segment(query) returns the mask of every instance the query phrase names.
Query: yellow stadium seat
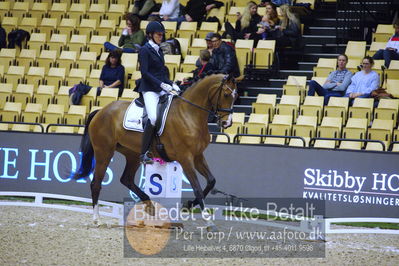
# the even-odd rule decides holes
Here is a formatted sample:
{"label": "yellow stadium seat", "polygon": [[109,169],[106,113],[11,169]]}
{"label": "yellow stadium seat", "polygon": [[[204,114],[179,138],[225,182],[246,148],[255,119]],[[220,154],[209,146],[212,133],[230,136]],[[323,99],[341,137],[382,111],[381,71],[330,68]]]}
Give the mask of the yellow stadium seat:
{"label": "yellow stadium seat", "polygon": [[262,114],[268,114],[269,118],[269,121],[272,121],[274,114],[274,110],[276,103],[276,94],[258,94],[257,99],[255,103],[252,103],[252,111],[253,113]]}
{"label": "yellow stadium seat", "polygon": [[197,68],[196,65],[196,61],[197,61],[199,57],[196,55],[187,55],[184,59],[183,63],[181,65],[181,71],[186,73],[191,72]]}
{"label": "yellow stadium seat", "polygon": [[199,56],[200,50],[207,49],[207,45],[205,40],[200,38],[194,38],[191,45],[188,49],[188,54],[190,55],[194,55]]}
{"label": "yellow stadium seat", "polygon": [[233,112],[232,122],[232,126],[226,129],[223,129],[223,133],[231,134],[232,135],[239,134],[243,133],[243,127],[245,119],[245,113],[241,113],[235,112],[234,114]]}
{"label": "yellow stadium seat", "polygon": [[122,93],[122,95],[119,99],[119,100],[124,101],[132,101],[132,100],[137,98],[139,97],[139,93],[136,92],[131,89],[124,89]]}
{"label": "yellow stadium seat", "polygon": [[254,48],[253,57],[253,64],[257,67],[269,67],[273,64],[274,60],[274,54],[276,42],[275,40],[259,40],[256,48]]}
{"label": "yellow stadium seat", "polygon": [[179,28],[177,31],[176,36],[179,38],[187,38],[190,40],[190,44],[191,43],[193,39],[196,32],[198,23],[196,22],[189,22],[185,21],[181,23]]}
{"label": "yellow stadium seat", "polygon": [[80,82],[85,83],[87,74],[86,73],[86,69],[80,69],[72,68],[69,73],[69,74],[65,79],[67,85],[70,86],[74,86],[75,84],[79,84]]}
{"label": "yellow stadium seat", "polygon": [[12,98],[13,102],[19,102],[22,104],[22,108],[24,109],[27,103],[31,102],[34,90],[34,85],[28,84],[18,84],[14,93],[13,91]]}
{"label": "yellow stadium seat", "polygon": [[394,97],[399,98],[399,80],[389,79],[388,80],[387,78],[386,83],[387,92],[393,95]]}
{"label": "yellow stadium seat", "polygon": [[40,32],[41,33],[45,33],[46,35],[46,41],[48,42],[50,39],[50,37],[55,30],[57,26],[57,18],[48,18],[44,17],[42,20],[38,29]]}
{"label": "yellow stadium seat", "polygon": [[107,12],[106,13],[107,18],[111,20],[115,20],[117,25],[119,25],[126,11],[127,6],[124,4],[117,4],[111,3],[111,4]]}
{"label": "yellow stadium seat", "polygon": [[175,75],[174,81],[176,82],[177,81],[182,81],[187,78],[191,78],[193,77],[193,73],[177,72]]}
{"label": "yellow stadium seat", "polygon": [[399,79],[399,60],[392,60],[390,63],[389,68],[385,70],[385,78],[386,80],[395,79]]}
{"label": "yellow stadium seat", "polygon": [[[393,130],[394,125],[394,121],[392,120],[388,120],[374,118],[371,128],[368,129],[367,135],[367,139],[378,140],[382,141],[385,145],[385,151],[388,147],[391,141]],[[366,150],[384,150],[378,143],[367,143],[366,148]]]}
{"label": "yellow stadium seat", "polygon": [[116,21],[114,20],[107,20],[103,19],[100,23],[96,30],[98,35],[104,35],[108,37],[110,37],[114,32],[116,28]]}
{"label": "yellow stadium seat", "polygon": [[330,97],[329,100],[328,105],[324,107],[324,117],[341,117],[343,125],[346,123],[348,109],[349,103],[349,98],[347,97]]}
{"label": "yellow stadium seat", "polygon": [[[268,114],[259,114],[251,113],[248,121],[244,125],[244,133],[247,134],[252,134],[263,135],[267,134],[267,130],[269,119]],[[260,137],[258,138],[253,138],[248,140],[251,141],[259,143],[262,143],[264,138]],[[247,139],[245,136],[241,138],[241,142],[247,142],[248,137]]]}
{"label": "yellow stadium seat", "polygon": [[364,41],[348,41],[345,52],[349,59],[356,59],[361,60],[365,56],[366,46],[366,42]]}
{"label": "yellow stadium seat", "polygon": [[16,59],[18,65],[27,67],[32,66],[36,59],[37,52],[33,49],[22,49],[19,55]]}
{"label": "yellow stadium seat", "polygon": [[390,24],[381,24],[377,25],[376,33],[373,33],[373,41],[376,42],[382,42],[386,43],[389,39],[394,33],[394,27]]}
{"label": "yellow stadium seat", "polygon": [[90,86],[94,87],[98,87],[99,85],[99,79],[101,74],[101,70],[99,69],[92,69],[90,73],[90,75],[86,80],[87,84]]}
{"label": "yellow stadium seat", "polygon": [[45,74],[45,68],[43,67],[30,67],[26,76],[25,77],[26,83],[31,84],[35,85],[34,86],[35,92],[39,85],[43,83],[43,81]]}
{"label": "yellow stadium seat", "polygon": [[300,102],[300,96],[294,95],[283,95],[281,98],[280,103],[276,105],[276,114],[283,115],[288,115],[292,117],[295,122],[298,115],[298,113]]}
{"label": "yellow stadium seat", "polygon": [[368,124],[368,122],[366,118],[349,118],[345,127],[343,128],[342,135],[343,138],[358,139],[363,139],[366,137],[366,133]]}
{"label": "yellow stadium seat", "polygon": [[169,70],[169,76],[171,80],[174,80],[174,77],[177,71],[180,67],[181,57],[181,55],[166,55],[164,56],[165,62],[165,64]]}
{"label": "yellow stadium seat", "polygon": [[55,50],[42,50],[39,56],[36,61],[39,67],[44,67],[46,72],[48,72],[51,67],[53,67],[54,64],[57,58],[57,51]]}
{"label": "yellow stadium seat", "polygon": [[65,79],[66,74],[66,70],[63,68],[53,68],[53,67],[49,69],[48,73],[45,77],[46,83],[46,85],[50,85],[54,86],[56,91],[58,91],[58,90],[63,83]]}
{"label": "yellow stadium seat", "polygon": [[38,19],[34,17],[23,17],[21,21],[18,27],[18,28],[26,31],[30,33],[32,33],[37,27],[38,23]]}
{"label": "yellow stadium seat", "polygon": [[90,110],[95,104],[97,96],[97,86],[93,87],[92,87],[87,94],[83,95],[83,96],[81,99],[80,105],[82,105],[86,106],[86,113],[89,113]]}
{"label": "yellow stadium seat", "polygon": [[44,46],[46,42],[46,34],[44,33],[32,33],[29,41],[28,42],[28,49],[31,49],[36,50],[36,54],[39,55]]}
{"label": "yellow stadium seat", "polygon": [[370,98],[355,98],[352,106],[350,107],[349,108],[349,112],[348,117],[351,118],[366,118],[368,123],[370,123],[372,117],[374,105],[374,99]]}
{"label": "yellow stadium seat", "polygon": [[9,83],[0,83],[0,110],[3,109],[4,106],[6,102],[11,102],[11,97],[13,90],[13,84]]}
{"label": "yellow stadium seat", "polygon": [[20,122],[20,118],[22,107],[22,103],[18,102],[6,102],[3,109],[1,110],[0,111],[0,121],[13,122]]}
{"label": "yellow stadium seat", "polygon": [[131,78],[128,81],[128,87],[132,89],[134,89],[136,86],[136,82],[135,84],[136,80],[137,80],[141,78],[141,72],[139,71],[134,71],[132,74]]}
{"label": "yellow stadium seat", "polygon": [[124,65],[126,74],[130,74],[137,70],[138,54],[134,53],[123,53],[122,56],[122,64]]}
{"label": "yellow stadium seat", "polygon": [[75,19],[79,21],[80,21],[84,14],[86,14],[88,6],[84,3],[83,4],[81,0],[80,3],[72,3],[69,11],[68,14],[71,19]]}
{"label": "yellow stadium seat", "polygon": [[104,88],[101,90],[101,94],[97,97],[96,101],[96,105],[98,106],[102,106],[103,107],[114,101],[116,101],[118,97],[118,89],[116,88]]}
{"label": "yellow stadium seat", "polygon": [[[272,122],[268,127],[268,135],[285,136],[291,136],[291,133],[293,117],[290,115],[283,115],[276,114],[273,118]],[[287,140],[284,138],[266,137],[264,141],[265,144],[274,144],[283,145],[287,143]]]}
{"label": "yellow stadium seat", "polygon": [[358,72],[358,68],[361,63],[361,59],[357,58],[353,59],[349,58],[346,68],[354,74],[357,72]]}
{"label": "yellow stadium seat", "polygon": [[24,2],[26,1],[22,2],[14,2],[14,4],[10,11],[11,12],[13,16],[18,17],[23,17],[23,15],[27,15],[26,14],[29,10],[29,3],[28,1]]}
{"label": "yellow stadium seat", "polygon": [[75,51],[62,51],[61,55],[60,56],[57,60],[57,67],[60,68],[65,68],[66,70],[66,74],[68,77],[70,70],[74,67],[77,57],[77,52]]}
{"label": "yellow stadium seat", "polygon": [[60,22],[61,18],[65,17],[64,16],[67,12],[69,1],[65,2],[67,3],[53,2],[53,3],[48,13],[51,17],[52,18],[56,18],[58,23]]}
{"label": "yellow stadium seat", "polygon": [[80,53],[86,45],[88,37],[85,35],[74,35],[76,34],[72,35],[70,41],[67,45],[70,51],[76,51]]}
{"label": "yellow stadium seat", "polygon": [[369,56],[373,56],[377,51],[381,49],[385,49],[386,45],[386,42],[372,42],[368,51],[367,50],[367,55]]}
{"label": "yellow stadium seat", "polygon": [[245,8],[245,4],[244,6],[231,6],[227,15],[226,16],[226,20],[230,22],[231,23],[233,23],[237,21],[237,13],[240,13],[242,15]]}
{"label": "yellow stadium seat", "polygon": [[3,18],[4,18],[6,14],[8,14],[11,7],[11,1],[3,1],[5,2],[0,2],[0,17]]}
{"label": "yellow stadium seat", "polygon": [[63,123],[64,111],[65,108],[63,104],[49,104],[46,110],[47,111],[43,113],[43,123],[52,124],[61,124]]}
{"label": "yellow stadium seat", "polygon": [[24,113],[23,111],[21,117],[21,122],[38,123],[42,122],[41,121],[42,111],[43,107],[41,104],[35,103],[28,103],[26,106]]}
{"label": "yellow stadium seat", "polygon": [[18,84],[22,83],[23,78],[25,74],[25,67],[23,66],[10,66],[8,69],[7,73],[4,76],[4,82],[7,83],[12,83],[14,87],[15,88]]}
{"label": "yellow stadium seat", "polygon": [[4,71],[7,72],[9,67],[14,60],[15,60],[17,51],[15,50],[17,49],[10,49],[4,48],[0,50],[0,65],[4,66]]}
{"label": "yellow stadium seat", "polygon": [[397,99],[380,99],[377,109],[376,107],[374,113],[374,117],[375,119],[388,120],[392,120],[396,125],[399,106],[399,100]]}
{"label": "yellow stadium seat", "polygon": [[43,107],[43,109],[47,109],[47,106],[52,103],[53,98],[55,93],[55,86],[47,85],[40,85],[37,90],[37,94],[36,92],[33,96],[32,102],[35,103],[40,103]]}
{"label": "yellow stadium seat", "polygon": [[43,2],[34,2],[30,11],[29,12],[30,15],[35,18],[40,19],[48,12],[49,7],[49,3]]}
{"label": "yellow stadium seat", "polygon": [[324,117],[320,126],[318,127],[317,132],[317,137],[328,138],[340,138],[341,136],[342,122],[342,117]]}
{"label": "yellow stadium seat", "polygon": [[105,4],[96,4],[92,3],[89,8],[89,9],[86,14],[88,15],[90,19],[92,19],[97,22],[98,20],[98,23],[101,19],[99,18],[103,18],[105,11],[106,13],[106,8]]}
{"label": "yellow stadium seat", "polygon": [[68,112],[64,116],[64,118],[65,124],[82,125],[84,125],[86,113],[86,106],[80,105],[71,105],[69,108]]}
{"label": "yellow stadium seat", "polygon": [[86,39],[90,39],[96,29],[97,25],[97,20],[95,19],[82,19],[79,26],[77,28],[79,35],[85,35],[86,37]]}
{"label": "yellow stadium seat", "polygon": [[300,107],[300,114],[306,116],[316,116],[318,119],[318,124],[320,124],[322,120],[323,116],[324,101],[324,97],[322,96],[306,96],[304,102]]}
{"label": "yellow stadium seat", "polygon": [[93,35],[90,40],[90,41],[87,45],[90,52],[95,52],[97,57],[99,55],[104,51],[104,43],[107,42],[107,36],[95,35]]}
{"label": "yellow stadium seat", "polygon": [[241,74],[242,73],[244,73],[244,68],[245,70],[246,65],[251,63],[252,55],[252,51],[254,44],[254,40],[244,40],[238,39],[235,44],[235,49],[238,62]]}
{"label": "yellow stadium seat", "polygon": [[185,58],[188,52],[188,48],[191,41],[189,40],[191,39],[185,38],[175,38],[179,43],[180,44],[181,54],[183,58]]}
{"label": "yellow stadium seat", "polygon": [[63,34],[66,35],[68,40],[69,40],[72,35],[74,31],[77,26],[77,19],[73,18],[63,18],[57,28],[59,34]]}
{"label": "yellow stadium seat", "polygon": [[2,25],[1,25],[5,30],[7,33],[12,31],[16,29],[18,25],[19,19],[19,17],[17,16],[9,17],[5,16],[7,17],[2,17],[2,22],[1,20]]}
{"label": "yellow stadium seat", "polygon": [[84,69],[86,69],[86,74],[89,75],[91,71],[94,67],[96,63],[97,57],[97,56],[96,52],[89,52],[83,51],[83,53],[82,51],[78,60],[76,60],[76,64],[77,68]]}
{"label": "yellow stadium seat", "polygon": [[49,50],[52,50],[57,52],[56,55],[57,59],[59,57],[62,50],[66,44],[68,39],[68,35],[66,34],[52,34],[50,40],[47,44],[47,46]]}
{"label": "yellow stadium seat", "polygon": [[177,22],[175,21],[162,21],[162,23],[165,28],[165,35],[167,39],[172,38],[174,38],[176,34],[177,26]]}
{"label": "yellow stadium seat", "polygon": [[292,136],[297,136],[302,137],[305,139],[305,143],[298,139],[291,139],[290,142],[290,146],[308,146],[310,139],[316,136],[316,130],[318,121],[318,117],[314,116],[306,116],[300,115],[302,116],[298,116],[297,121],[295,125],[293,125],[292,132]]}
{"label": "yellow stadium seat", "polygon": [[202,22],[199,30],[197,30],[196,35],[197,38],[205,38],[206,34],[210,32],[212,32],[216,33],[218,30],[218,23],[216,22]]}
{"label": "yellow stadium seat", "polygon": [[337,63],[337,59],[333,58],[319,58],[318,62],[316,67],[313,68],[313,75],[315,76],[326,77],[328,76],[330,72],[334,71],[336,68]]}

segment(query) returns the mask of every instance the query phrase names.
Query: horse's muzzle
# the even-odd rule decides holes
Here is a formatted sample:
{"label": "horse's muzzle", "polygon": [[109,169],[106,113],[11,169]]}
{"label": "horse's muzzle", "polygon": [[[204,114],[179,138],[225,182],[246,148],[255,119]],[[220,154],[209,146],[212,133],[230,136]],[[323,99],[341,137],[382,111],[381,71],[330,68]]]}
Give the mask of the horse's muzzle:
{"label": "horse's muzzle", "polygon": [[231,119],[229,119],[227,120],[219,121],[219,126],[223,128],[224,129],[226,129],[232,126],[232,124]]}

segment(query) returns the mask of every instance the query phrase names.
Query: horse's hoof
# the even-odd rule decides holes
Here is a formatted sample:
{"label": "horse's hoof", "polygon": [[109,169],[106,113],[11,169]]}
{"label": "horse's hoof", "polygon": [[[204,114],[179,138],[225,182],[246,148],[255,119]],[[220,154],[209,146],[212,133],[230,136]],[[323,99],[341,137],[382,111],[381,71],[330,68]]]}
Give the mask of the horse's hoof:
{"label": "horse's hoof", "polygon": [[100,223],[98,219],[94,219],[96,220],[93,220],[93,224],[95,227],[99,227],[100,225]]}
{"label": "horse's hoof", "polygon": [[219,231],[216,225],[210,225],[208,226],[207,227],[207,231],[210,232],[219,232]]}
{"label": "horse's hoof", "polygon": [[151,216],[155,216],[155,208],[151,201],[146,201],[145,204],[146,205],[145,208],[145,212]]}

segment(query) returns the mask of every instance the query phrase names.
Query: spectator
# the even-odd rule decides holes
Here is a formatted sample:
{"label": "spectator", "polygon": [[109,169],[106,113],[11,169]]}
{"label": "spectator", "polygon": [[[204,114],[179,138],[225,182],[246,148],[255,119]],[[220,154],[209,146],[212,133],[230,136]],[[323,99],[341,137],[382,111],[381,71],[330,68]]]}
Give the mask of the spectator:
{"label": "spectator", "polygon": [[120,50],[115,50],[110,52],[106,60],[106,62],[102,69],[99,82],[100,87],[97,93],[99,95],[102,88],[114,88],[119,89],[118,95],[121,96],[123,91],[124,85],[125,68],[121,63],[121,54]]}
{"label": "spectator", "polygon": [[[209,52],[211,54],[209,55],[212,56],[213,47],[212,40],[211,40],[214,34],[213,32],[208,32],[205,38],[207,46],[207,49]],[[199,69],[202,65],[200,58],[196,61],[196,65]],[[210,62],[213,66],[213,58],[211,57],[209,63]]]}
{"label": "spectator", "polygon": [[280,21],[278,17],[276,6],[272,3],[270,2],[265,5],[266,9],[266,14],[262,17],[262,20],[258,25],[259,30],[257,31],[258,37],[256,38],[264,40],[268,38],[270,39],[274,39],[278,36],[275,36],[276,28],[274,27],[280,23]]}
{"label": "spectator", "polygon": [[212,70],[214,70],[214,66],[213,65],[210,61],[211,57],[210,51],[206,49],[200,51],[200,55],[199,59],[200,63],[200,67],[199,67],[195,70],[194,71],[194,78],[195,78],[201,75],[202,73],[206,73]]}
{"label": "spectator", "polygon": [[222,2],[217,1],[213,0],[189,0],[186,6],[183,11],[184,18],[183,21],[187,21],[190,22],[195,21],[200,22],[205,21],[206,16],[209,11],[214,8],[219,8],[225,4]]}
{"label": "spectator", "polygon": [[151,12],[156,11],[156,4],[154,0],[134,0],[134,6],[132,12],[134,14],[138,15],[141,20],[146,20]]}
{"label": "spectator", "polygon": [[212,37],[212,41],[213,47],[212,55],[214,70],[223,73],[228,74],[232,73],[234,77],[238,77],[240,74],[240,72],[234,48],[228,44],[221,40],[220,34],[214,33]]}
{"label": "spectator", "polygon": [[350,85],[352,74],[349,70],[346,69],[346,65],[348,61],[348,57],[344,54],[338,55],[338,69],[330,73],[328,77],[323,86],[313,80],[309,81],[309,88],[308,95],[314,96],[316,91],[319,96],[324,96],[324,105],[327,105],[330,97],[332,96],[339,97],[344,96],[347,88]]}
{"label": "spectator", "polygon": [[238,18],[236,22],[235,30],[229,22],[226,22],[225,25],[226,33],[230,35],[234,42],[238,39],[257,39],[258,24],[261,22],[262,18],[261,16],[257,14],[257,9],[258,7],[256,3],[252,1],[249,1],[242,15],[237,14]]}
{"label": "spectator", "polygon": [[279,48],[290,46],[296,48],[300,47],[301,41],[301,25],[299,20],[295,14],[291,10],[290,6],[286,5],[281,6],[282,18],[279,26],[276,27],[281,31],[277,35],[276,42],[276,46]]}
{"label": "spectator", "polygon": [[178,21],[179,16],[180,8],[179,0],[163,0],[162,3],[161,7],[159,12],[154,12],[150,15],[159,15],[160,18],[165,21]]}
{"label": "spectator", "polygon": [[261,2],[259,6],[264,7],[268,4],[271,3],[277,6],[286,5],[292,5],[292,1],[290,0],[261,0]]}
{"label": "spectator", "polygon": [[374,64],[374,60],[371,57],[367,56],[362,59],[362,71],[357,72],[351,79],[351,83],[346,92],[345,96],[346,96],[352,99],[357,98],[366,98],[370,97],[370,93],[375,90],[379,87],[379,75],[375,71],[371,71]]}
{"label": "spectator", "polygon": [[374,54],[373,59],[384,59],[385,63],[385,67],[389,67],[391,60],[399,60],[399,18],[393,25],[395,29],[395,33],[388,41],[385,49],[381,49],[377,51],[375,55]]}
{"label": "spectator", "polygon": [[[140,28],[140,20],[138,16],[131,13],[126,14],[126,25],[127,27],[123,29],[122,34],[119,40],[118,45],[122,48],[122,52],[127,53],[136,53],[143,43],[145,39],[144,32]],[[120,48],[116,46],[109,42],[105,42],[104,45],[105,49],[109,51],[113,51]]]}

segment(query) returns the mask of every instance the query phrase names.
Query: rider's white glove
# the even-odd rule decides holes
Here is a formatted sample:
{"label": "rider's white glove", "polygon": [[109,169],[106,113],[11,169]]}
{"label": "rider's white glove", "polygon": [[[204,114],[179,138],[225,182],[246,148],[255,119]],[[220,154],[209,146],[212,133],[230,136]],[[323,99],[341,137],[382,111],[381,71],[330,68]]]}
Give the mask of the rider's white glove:
{"label": "rider's white glove", "polygon": [[175,90],[176,92],[180,92],[181,90],[179,86],[177,84],[173,83],[172,86],[174,91]]}
{"label": "rider's white glove", "polygon": [[161,83],[160,87],[165,91],[169,93],[171,93],[173,89],[174,88],[170,85],[166,83]]}

